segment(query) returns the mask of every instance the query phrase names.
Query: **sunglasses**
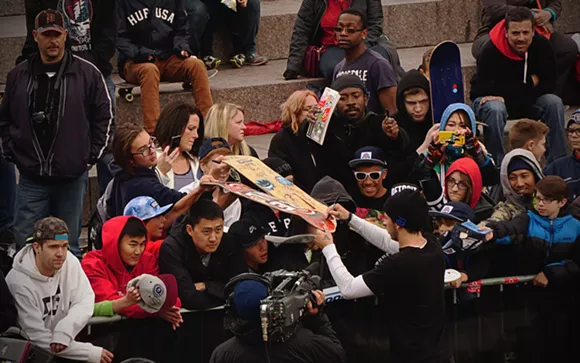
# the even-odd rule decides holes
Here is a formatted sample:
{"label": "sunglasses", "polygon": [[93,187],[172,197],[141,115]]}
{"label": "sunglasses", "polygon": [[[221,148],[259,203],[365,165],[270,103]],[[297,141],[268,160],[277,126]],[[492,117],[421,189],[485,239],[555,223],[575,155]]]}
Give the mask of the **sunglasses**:
{"label": "sunglasses", "polygon": [[376,181],[380,180],[382,173],[384,170],[383,168],[381,171],[365,172],[360,171],[354,172],[355,178],[359,181],[363,181],[370,177],[370,179]]}
{"label": "sunglasses", "polygon": [[351,34],[351,35],[364,30],[365,29],[347,28],[339,26],[335,26],[337,27],[334,27],[334,32],[337,33],[341,34],[344,32],[348,33],[346,34]]}

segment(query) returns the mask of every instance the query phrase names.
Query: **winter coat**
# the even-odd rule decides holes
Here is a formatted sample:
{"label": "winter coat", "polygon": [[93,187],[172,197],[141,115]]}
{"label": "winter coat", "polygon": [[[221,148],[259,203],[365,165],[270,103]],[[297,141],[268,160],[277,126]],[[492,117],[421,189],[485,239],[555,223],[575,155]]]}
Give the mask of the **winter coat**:
{"label": "winter coat", "polygon": [[[180,299],[184,308],[194,310],[206,309],[221,305],[225,302],[224,291],[225,284],[233,277],[248,270],[247,266],[244,261],[241,249],[230,241],[222,240],[217,250],[211,254],[208,266],[204,266],[201,260],[201,255],[197,251],[191,237],[186,232],[186,221],[183,219],[176,223],[161,246],[159,256],[159,267],[161,273],[174,275],[177,281]],[[205,291],[197,291],[194,284],[203,281],[207,287]]]}
{"label": "winter coat", "polygon": [[102,348],[94,346],[90,343],[77,342],[74,339],[85,327],[93,313],[95,295],[78,259],[71,252],[67,252],[66,259],[61,268],[51,277],[44,276],[40,273],[36,264],[35,252],[31,243],[18,252],[14,259],[13,268],[6,277],[6,282],[14,298],[18,311],[18,325],[28,337],[31,342],[46,350],[50,350],[50,346],[53,342],[68,347],[57,355],[62,358],[93,363],[97,363],[101,361]]}
{"label": "winter coat", "polygon": [[[471,91],[470,98],[474,100],[479,97],[490,96],[499,96],[504,98],[506,107],[510,118],[532,117],[534,113],[532,106],[541,95],[553,93],[556,86],[557,72],[556,57],[549,40],[538,34],[534,35],[532,42],[525,56],[516,55],[508,43],[503,20],[495,26],[490,33],[490,40],[483,48],[477,63],[477,72],[471,82]],[[540,81],[535,87],[531,75],[537,75]]]}
{"label": "winter coat", "polygon": [[147,62],[150,55],[162,59],[167,59],[173,54],[178,55],[183,51],[191,52],[189,45],[189,23],[184,4],[184,0],[117,0],[117,14],[119,26],[116,46],[119,53],[118,68],[122,77],[126,60],[131,59],[138,63]]}
{"label": "winter coat", "polygon": [[43,155],[38,139],[35,134],[29,109],[30,96],[34,92],[36,55],[31,60],[22,62],[8,73],[4,99],[0,112],[0,135],[2,139],[2,150],[5,157],[14,161],[20,172],[32,178],[53,179],[68,179],[77,178],[86,172],[88,164],[94,165],[102,155],[111,142],[115,127],[114,120],[114,111],[104,78],[95,65],[65,50],[61,66],[62,76],[58,90],[60,92],[55,125],[53,144],[47,155]]}
{"label": "winter coat", "polygon": [[580,160],[578,157],[578,152],[575,150],[574,155],[561,157],[545,167],[544,172],[545,175],[554,175],[559,176],[565,180],[568,184],[569,194],[569,201],[572,201],[580,196]]}

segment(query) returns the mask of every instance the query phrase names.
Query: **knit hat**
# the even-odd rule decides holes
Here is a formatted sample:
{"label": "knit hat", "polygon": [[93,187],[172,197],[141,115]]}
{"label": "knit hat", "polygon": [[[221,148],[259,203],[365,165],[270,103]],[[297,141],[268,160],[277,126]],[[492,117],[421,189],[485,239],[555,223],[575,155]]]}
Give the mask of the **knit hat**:
{"label": "knit hat", "polygon": [[40,220],[35,223],[33,231],[32,240],[37,242],[49,240],[68,240],[69,236],[68,237],[69,232],[68,228],[65,222],[59,218],[53,217],[48,217]]}
{"label": "knit hat", "polygon": [[386,213],[392,221],[401,227],[413,232],[418,232],[423,230],[428,219],[428,211],[429,209],[426,201],[419,191],[407,189],[399,192],[387,199],[384,208]]}
{"label": "knit hat", "polygon": [[532,168],[527,162],[520,158],[516,157],[514,157],[510,162],[508,166],[508,175],[513,172],[519,170],[528,170],[535,174]]}
{"label": "knit hat", "polygon": [[284,160],[280,158],[276,157],[268,157],[263,160],[264,165],[265,164],[271,169],[282,176],[282,177],[286,177],[293,174],[293,171],[290,165]]}
{"label": "knit hat", "polygon": [[246,248],[254,246],[258,242],[268,233],[261,225],[254,223],[247,219],[240,219],[231,225],[228,231],[228,236],[230,236],[235,243],[240,245],[242,248]]}
{"label": "knit hat", "polygon": [[127,285],[127,290],[132,287],[138,288],[141,298],[138,304],[143,310],[151,314],[159,312],[161,310],[165,310],[175,305],[178,297],[178,291],[176,279],[172,274],[164,274],[156,276],[148,274],[143,274],[131,280]]}
{"label": "knit hat", "polygon": [[269,286],[262,282],[248,279],[249,280],[244,280],[238,283],[234,289],[233,305],[239,317],[247,321],[259,321],[260,309],[261,300],[264,300],[268,295],[268,290]]}
{"label": "knit hat", "polygon": [[350,74],[345,74],[337,78],[332,84],[331,88],[338,92],[339,92],[347,88],[358,88],[362,90],[366,94],[367,92],[364,83],[358,76]]}

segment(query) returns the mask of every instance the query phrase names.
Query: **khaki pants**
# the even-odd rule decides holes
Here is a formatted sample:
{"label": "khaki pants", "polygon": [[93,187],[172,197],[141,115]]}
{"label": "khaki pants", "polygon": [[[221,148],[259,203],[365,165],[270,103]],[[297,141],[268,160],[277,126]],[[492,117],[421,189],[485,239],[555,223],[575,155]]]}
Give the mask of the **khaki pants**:
{"label": "khaki pants", "polygon": [[159,89],[159,85],[160,81],[176,82],[191,82],[193,97],[195,104],[201,111],[204,117],[213,103],[206,68],[204,64],[201,60],[193,58],[182,59],[174,55],[169,58],[164,60],[156,59],[155,62],[136,63],[132,60],[125,61],[124,72],[126,81],[132,83],[141,85],[141,103],[145,129],[149,132],[153,132],[160,114]]}

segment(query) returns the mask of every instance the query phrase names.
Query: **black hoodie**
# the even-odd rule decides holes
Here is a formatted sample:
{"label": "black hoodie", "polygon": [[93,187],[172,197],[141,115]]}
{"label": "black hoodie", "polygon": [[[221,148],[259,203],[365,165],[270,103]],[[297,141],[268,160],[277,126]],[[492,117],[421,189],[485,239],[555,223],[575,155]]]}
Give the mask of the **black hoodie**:
{"label": "black hoodie", "polygon": [[4,331],[13,326],[16,326],[17,316],[17,310],[11,293],[6,283],[4,275],[0,270],[0,333]]}

